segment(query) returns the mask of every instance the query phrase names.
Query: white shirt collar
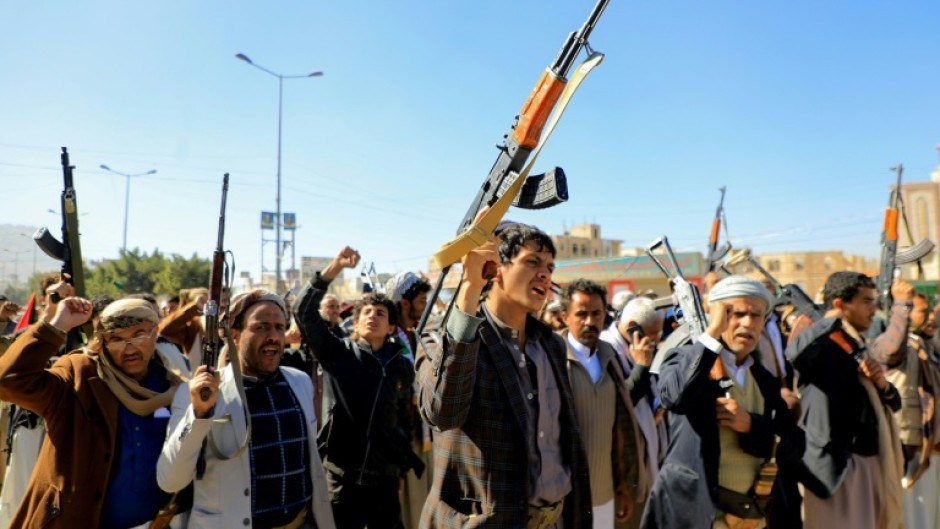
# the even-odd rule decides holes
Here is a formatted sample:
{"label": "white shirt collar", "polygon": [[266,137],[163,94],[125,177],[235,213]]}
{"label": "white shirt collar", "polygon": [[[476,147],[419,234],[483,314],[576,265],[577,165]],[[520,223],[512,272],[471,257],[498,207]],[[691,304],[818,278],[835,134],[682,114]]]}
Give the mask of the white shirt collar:
{"label": "white shirt collar", "polygon": [[744,388],[747,369],[754,364],[754,356],[749,354],[741,365],[737,365],[737,360],[735,355],[731,351],[722,346],[720,353],[721,358],[726,370],[735,381],[739,387]]}

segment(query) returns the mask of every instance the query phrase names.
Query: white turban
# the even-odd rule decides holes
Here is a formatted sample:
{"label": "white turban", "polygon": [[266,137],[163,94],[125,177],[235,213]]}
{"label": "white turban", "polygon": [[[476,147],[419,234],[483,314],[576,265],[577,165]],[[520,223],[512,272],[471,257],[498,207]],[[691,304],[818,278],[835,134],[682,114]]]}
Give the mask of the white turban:
{"label": "white turban", "polygon": [[774,305],[774,297],[758,280],[742,276],[734,275],[725,278],[716,283],[708,294],[708,303],[711,304],[718,301],[742,297],[754,297],[763,301],[765,305],[764,314],[766,316],[770,313]]}

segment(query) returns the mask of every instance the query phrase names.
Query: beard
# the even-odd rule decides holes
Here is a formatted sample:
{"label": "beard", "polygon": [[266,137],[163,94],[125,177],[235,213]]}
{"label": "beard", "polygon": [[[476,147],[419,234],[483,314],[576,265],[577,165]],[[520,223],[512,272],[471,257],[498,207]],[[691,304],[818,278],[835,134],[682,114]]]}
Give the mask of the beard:
{"label": "beard", "polygon": [[580,343],[593,351],[597,343],[599,336],[599,329],[592,325],[587,325],[581,327],[577,340]]}

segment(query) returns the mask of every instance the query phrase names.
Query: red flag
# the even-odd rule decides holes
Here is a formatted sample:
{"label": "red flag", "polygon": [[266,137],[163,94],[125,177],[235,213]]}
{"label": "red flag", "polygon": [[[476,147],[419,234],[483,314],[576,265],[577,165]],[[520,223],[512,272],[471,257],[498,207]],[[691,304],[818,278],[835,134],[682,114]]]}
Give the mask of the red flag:
{"label": "red flag", "polygon": [[23,315],[18,322],[13,332],[14,334],[27,328],[30,324],[34,323],[35,316],[34,311],[36,299],[36,295],[34,292],[30,297],[25,309]]}

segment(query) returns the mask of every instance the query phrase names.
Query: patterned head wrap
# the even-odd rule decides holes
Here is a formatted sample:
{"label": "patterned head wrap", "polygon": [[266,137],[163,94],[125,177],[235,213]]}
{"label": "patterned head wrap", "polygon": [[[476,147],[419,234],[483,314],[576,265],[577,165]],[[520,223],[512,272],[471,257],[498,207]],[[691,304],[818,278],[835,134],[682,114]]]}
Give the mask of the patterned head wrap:
{"label": "patterned head wrap", "polygon": [[257,289],[236,295],[231,301],[223,319],[231,325],[252,306],[261,302],[270,302],[275,304],[284,314],[286,322],[290,318],[289,313],[283,299],[275,293],[261,289]]}
{"label": "patterned head wrap", "polygon": [[108,333],[127,328],[147,320],[157,326],[160,319],[150,303],[142,299],[121,299],[106,306],[101,312],[97,329],[99,333]]}

